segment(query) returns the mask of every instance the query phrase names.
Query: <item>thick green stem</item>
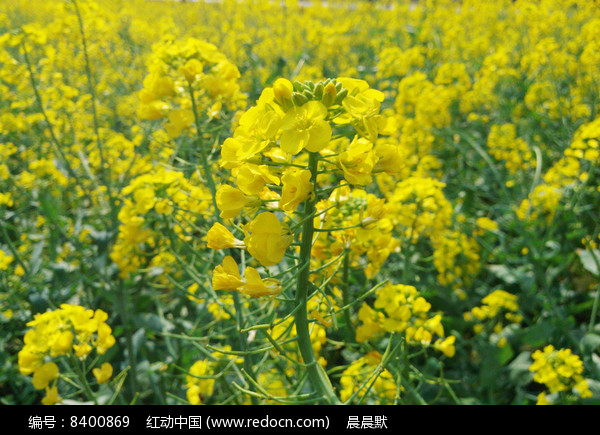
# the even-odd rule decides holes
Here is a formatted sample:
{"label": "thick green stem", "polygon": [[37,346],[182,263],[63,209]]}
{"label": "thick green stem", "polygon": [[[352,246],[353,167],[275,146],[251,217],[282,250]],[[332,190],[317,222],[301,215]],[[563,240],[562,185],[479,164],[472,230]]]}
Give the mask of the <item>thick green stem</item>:
{"label": "thick green stem", "polygon": [[311,251],[314,229],[312,217],[315,211],[315,205],[317,200],[316,185],[318,158],[318,153],[310,153],[309,160],[309,168],[311,172],[311,182],[315,188],[315,194],[304,202],[303,226],[300,255],[299,271],[297,277],[297,289],[295,303],[296,308],[295,321],[297,336],[297,340],[302,358],[306,366],[309,378],[313,388],[322,395],[324,401],[329,404],[340,404],[327,375],[316,359],[310,338],[310,333],[307,315],[307,304],[309,284]]}

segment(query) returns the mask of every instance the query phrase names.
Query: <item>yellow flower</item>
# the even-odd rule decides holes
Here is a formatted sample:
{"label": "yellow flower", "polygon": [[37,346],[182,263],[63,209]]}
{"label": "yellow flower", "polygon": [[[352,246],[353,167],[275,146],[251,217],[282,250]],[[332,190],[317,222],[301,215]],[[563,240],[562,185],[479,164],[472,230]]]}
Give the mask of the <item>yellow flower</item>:
{"label": "yellow flower", "polygon": [[211,366],[211,363],[205,360],[199,360],[190,367],[189,374],[186,378],[187,394],[188,401],[193,405],[200,405],[206,397],[211,396],[213,393],[215,379],[205,378],[210,377],[213,373],[213,370]]}
{"label": "yellow flower", "polygon": [[356,328],[356,341],[360,343],[380,335],[383,331],[381,324],[384,319],[384,315],[374,310],[367,304],[363,303],[358,313],[358,319],[363,323]]}
{"label": "yellow flower", "polygon": [[273,85],[273,89],[274,97],[275,101],[281,106],[285,112],[293,106],[292,100],[293,86],[289,80],[281,78],[278,78]]}
{"label": "yellow flower", "polygon": [[328,144],[332,134],[331,126],[325,120],[327,113],[327,108],[321,103],[317,101],[311,101],[299,107],[292,108],[285,116],[282,121],[280,143],[282,150],[291,154],[298,154],[302,149],[306,149],[311,152],[318,152],[325,148]]}
{"label": "yellow flower", "polygon": [[283,258],[287,248],[294,239],[287,225],[283,223],[272,213],[265,212],[260,214],[252,221],[243,227],[247,234],[244,240],[250,254],[260,262],[264,266],[268,266],[278,264]]}
{"label": "yellow flower", "polygon": [[192,58],[187,61],[185,65],[184,65],[179,68],[179,72],[184,75],[187,81],[194,82],[201,73],[202,75],[204,65],[198,59]]}
{"label": "yellow flower", "polygon": [[432,345],[435,349],[441,352],[448,357],[451,358],[455,355],[455,344],[456,336],[450,336],[443,340],[441,339],[436,340],[436,342]]}
{"label": "yellow flower", "polygon": [[169,105],[161,101],[151,101],[150,103],[141,105],[139,111],[139,117],[144,120],[148,120],[150,121],[159,119],[165,116],[170,108]]}
{"label": "yellow flower", "polygon": [[281,184],[279,178],[271,173],[267,165],[261,165],[245,164],[240,166],[235,173],[236,177],[236,183],[239,189],[244,193],[248,195],[259,195],[265,187],[266,182],[277,185]]}
{"label": "yellow flower", "polygon": [[221,212],[219,217],[226,219],[233,218],[237,216],[243,208],[256,202],[256,198],[248,197],[240,190],[228,185],[222,185],[217,191],[216,196],[217,206]]}
{"label": "yellow flower", "polygon": [[32,379],[33,385],[36,389],[44,389],[48,387],[49,383],[58,377],[59,371],[58,367],[55,363],[51,362],[47,362],[35,371]]}
{"label": "yellow flower", "polygon": [[102,368],[95,368],[92,370],[93,374],[96,378],[98,384],[102,384],[107,382],[111,377],[113,373],[113,368],[111,364],[109,363],[103,363],[101,367]]}
{"label": "yellow flower", "polygon": [[62,401],[62,398],[58,395],[58,391],[56,386],[54,386],[50,388],[46,388],[46,395],[42,400],[42,404],[45,405],[53,405]]}
{"label": "yellow flower", "polygon": [[54,342],[51,347],[51,355],[54,356],[63,355],[69,352],[71,348],[74,337],[73,333],[70,331],[63,331],[59,335]]}
{"label": "yellow flower", "polygon": [[169,122],[165,125],[165,129],[171,139],[177,138],[181,135],[182,131],[191,125],[194,121],[194,115],[192,111],[188,109],[176,109],[178,110],[173,110],[169,113],[168,118]]}
{"label": "yellow flower", "polygon": [[213,271],[212,284],[214,290],[236,290],[246,283],[242,278],[239,272],[238,266],[232,256],[226,256],[223,261],[222,265],[217,266]]}
{"label": "yellow flower", "polygon": [[377,160],[377,162],[374,168],[377,171],[382,171],[391,174],[399,173],[405,166],[404,160],[405,162],[406,157],[399,146],[391,144],[378,143],[374,150]]}
{"label": "yellow flower", "polygon": [[0,270],[6,270],[11,263],[13,262],[14,258],[12,255],[7,255],[1,248],[0,251]]}
{"label": "yellow flower", "polygon": [[536,405],[550,405],[549,401],[547,399],[545,392],[540,392],[537,397],[537,401]]}
{"label": "yellow flower", "polygon": [[593,396],[592,392],[589,389],[589,387],[586,379],[581,378],[576,384],[574,387],[575,389],[579,394],[582,398],[589,398]]}
{"label": "yellow flower", "polygon": [[376,162],[376,157],[373,151],[373,144],[366,139],[356,136],[347,149],[340,154],[339,159],[339,165],[343,172],[345,180],[354,185],[365,185],[371,183],[372,179],[371,174]]}
{"label": "yellow flower", "polygon": [[235,238],[231,232],[224,226],[217,222],[210,228],[207,234],[207,244],[208,248],[218,250],[232,248],[245,248],[244,242]]}
{"label": "yellow flower", "polygon": [[283,185],[280,203],[280,207],[287,212],[291,212],[295,211],[299,204],[311,195],[313,191],[313,186],[311,182],[311,172],[307,170],[301,170],[297,168],[291,168],[285,172],[282,178]]}
{"label": "yellow flower", "polygon": [[498,230],[498,223],[486,217],[481,217],[476,220],[476,223],[479,228],[493,232]]}
{"label": "yellow flower", "polygon": [[353,118],[359,122],[358,127],[359,131],[363,130],[371,141],[376,141],[378,134],[378,123],[377,123],[380,104],[384,98],[384,94],[374,89],[369,89],[355,96],[349,95],[344,99],[342,104],[348,114]]}
{"label": "yellow flower", "polygon": [[281,293],[283,289],[279,280],[268,278],[263,280],[255,269],[251,267],[247,267],[245,271],[245,277],[246,283],[238,289],[246,295],[254,297],[269,296],[275,296]]}
{"label": "yellow flower", "polygon": [[104,323],[100,323],[98,326],[97,335],[97,339],[95,343],[96,349],[98,354],[103,354],[111,347],[115,344],[115,339],[112,334],[112,330],[108,324]]}
{"label": "yellow flower", "polygon": [[170,77],[161,75],[157,72],[153,72],[146,77],[143,82],[144,88],[153,98],[157,98],[174,96],[175,94],[174,82]]}

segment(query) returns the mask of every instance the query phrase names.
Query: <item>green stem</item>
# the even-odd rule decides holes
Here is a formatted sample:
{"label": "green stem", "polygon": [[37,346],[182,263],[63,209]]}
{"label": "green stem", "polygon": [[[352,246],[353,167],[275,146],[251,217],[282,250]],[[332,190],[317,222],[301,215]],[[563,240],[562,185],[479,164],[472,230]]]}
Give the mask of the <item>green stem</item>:
{"label": "green stem", "polygon": [[[588,332],[592,330],[596,324],[596,320],[597,314],[600,298],[600,285],[598,285],[596,291],[589,323],[588,328]],[[593,249],[589,249],[590,254],[594,260],[597,270],[600,271],[600,260],[596,256]]]}
{"label": "green stem", "polygon": [[193,88],[191,82],[188,82],[188,86],[197,132],[201,161],[203,167],[204,175],[210,191],[217,221],[221,222],[217,205],[216,196],[216,186],[212,174],[208,159],[208,156],[204,146],[204,142],[201,135],[202,130],[199,116],[196,104]]}
{"label": "green stem", "polygon": [[83,389],[88,399],[93,401],[95,405],[97,402],[96,398],[88,383],[84,373],[76,357],[71,353],[69,357],[70,362],[77,375]]}
{"label": "green stem", "polygon": [[299,268],[296,285],[297,289],[295,303],[296,308],[295,321],[297,336],[297,340],[302,358],[305,364],[312,387],[320,393],[327,404],[340,404],[327,375],[323,369],[318,363],[312,346],[307,315],[307,305],[310,270],[310,261],[314,229],[312,216],[315,211],[315,205],[317,201],[316,183],[318,162],[318,154],[310,152],[309,157],[309,168],[311,172],[311,182],[315,189],[315,194],[304,202],[303,224]]}
{"label": "green stem", "polygon": [[134,352],[133,339],[131,328],[131,322],[129,316],[128,298],[122,280],[119,280],[119,290],[118,295],[120,299],[119,303],[117,305],[120,311],[119,315],[121,319],[126,335],[126,342],[129,364],[131,368],[131,372],[129,384],[131,397],[135,397],[138,389],[137,378],[137,364]]}
{"label": "green stem", "polygon": [[[234,292],[233,296],[235,311],[236,311],[235,316],[238,332],[239,347],[242,351],[247,352],[247,333],[241,332],[245,325],[243,324],[242,309],[243,309],[238,292]],[[253,379],[257,379],[255,373],[253,369],[251,356],[252,355],[248,354],[243,356],[244,364],[244,368],[248,376]],[[255,396],[251,396],[251,401],[253,405],[257,405],[258,401]]]}
{"label": "green stem", "polygon": [[42,99],[39,92],[25,42],[21,44],[29,76],[30,82],[34,92],[35,99],[39,107],[39,110],[43,117],[49,133],[51,137],[51,143],[55,152],[63,163],[67,172],[76,182],[85,196],[92,205],[93,201],[87,190],[83,185],[80,179],[73,169],[69,161],[66,156],[62,145],[59,141],[55,133],[51,123],[44,108]]}
{"label": "green stem", "polygon": [[4,226],[4,224],[1,224],[0,227],[2,230],[2,234],[9,249],[18,263],[20,264],[23,269],[25,273],[24,277],[28,280],[29,275],[27,266],[24,263],[20,257],[18,252],[17,250],[10,239],[10,238]]}
{"label": "green stem", "polygon": [[[216,199],[216,187],[208,159],[208,155],[205,148],[201,133],[202,131],[200,119],[195,99],[192,83],[188,81],[188,88],[192,105],[197,132],[201,161],[203,168],[205,178],[211,194],[214,210],[215,217],[218,222],[221,222]],[[242,309],[243,307],[238,293],[234,292],[233,297],[235,310],[236,310],[235,318],[238,331],[239,348],[244,352],[247,352],[247,342],[246,340],[247,334],[241,332],[244,327],[244,321]],[[251,355],[247,354],[244,357],[244,367],[248,375],[253,378],[256,378],[252,365]],[[258,404],[256,397],[251,396],[252,404]]]}
{"label": "green stem", "polygon": [[90,66],[90,62],[88,54],[87,43],[84,30],[83,20],[76,0],[72,0],[78,20],[80,33],[81,34],[85,64],[86,73],[90,95],[91,95],[92,111],[94,128],[101,166],[100,173],[102,180],[107,189],[110,205],[113,215],[113,221],[117,214],[111,187],[110,176],[108,178],[106,172],[108,168],[106,164],[104,153],[99,131],[99,124],[96,106],[96,97],[92,75]]}
{"label": "green stem", "polygon": [[[343,301],[344,305],[348,305],[351,301],[350,292],[349,273],[350,265],[350,251],[346,250],[344,254],[342,278],[342,285],[343,287],[342,291]],[[351,309],[344,310],[344,318],[346,325],[347,331],[350,341],[355,341],[355,330],[352,321],[351,313]]]}

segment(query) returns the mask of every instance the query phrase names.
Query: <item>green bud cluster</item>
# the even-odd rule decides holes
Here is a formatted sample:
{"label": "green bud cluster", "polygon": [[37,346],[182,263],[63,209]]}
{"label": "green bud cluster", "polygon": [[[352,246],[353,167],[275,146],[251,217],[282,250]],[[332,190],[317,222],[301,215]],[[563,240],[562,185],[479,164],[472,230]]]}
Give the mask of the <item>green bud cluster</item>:
{"label": "green bud cluster", "polygon": [[341,83],[331,79],[315,83],[311,81],[299,82],[301,81],[294,81],[293,86],[292,101],[295,106],[301,106],[305,104],[309,101],[321,101],[326,107],[340,105],[345,97],[348,95],[348,90],[344,88]]}

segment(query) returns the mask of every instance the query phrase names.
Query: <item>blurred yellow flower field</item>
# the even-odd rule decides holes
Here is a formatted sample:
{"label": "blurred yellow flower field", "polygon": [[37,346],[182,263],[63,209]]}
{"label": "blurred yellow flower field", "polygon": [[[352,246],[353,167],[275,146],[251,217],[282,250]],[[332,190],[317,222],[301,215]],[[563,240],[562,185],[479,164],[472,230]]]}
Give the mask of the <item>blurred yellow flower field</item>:
{"label": "blurred yellow flower field", "polygon": [[559,0],[476,1],[464,0],[319,2],[236,0],[197,2],[132,0],[5,0],[0,7],[0,353],[0,404],[597,404],[600,400],[600,113],[600,4],[593,1]]}

